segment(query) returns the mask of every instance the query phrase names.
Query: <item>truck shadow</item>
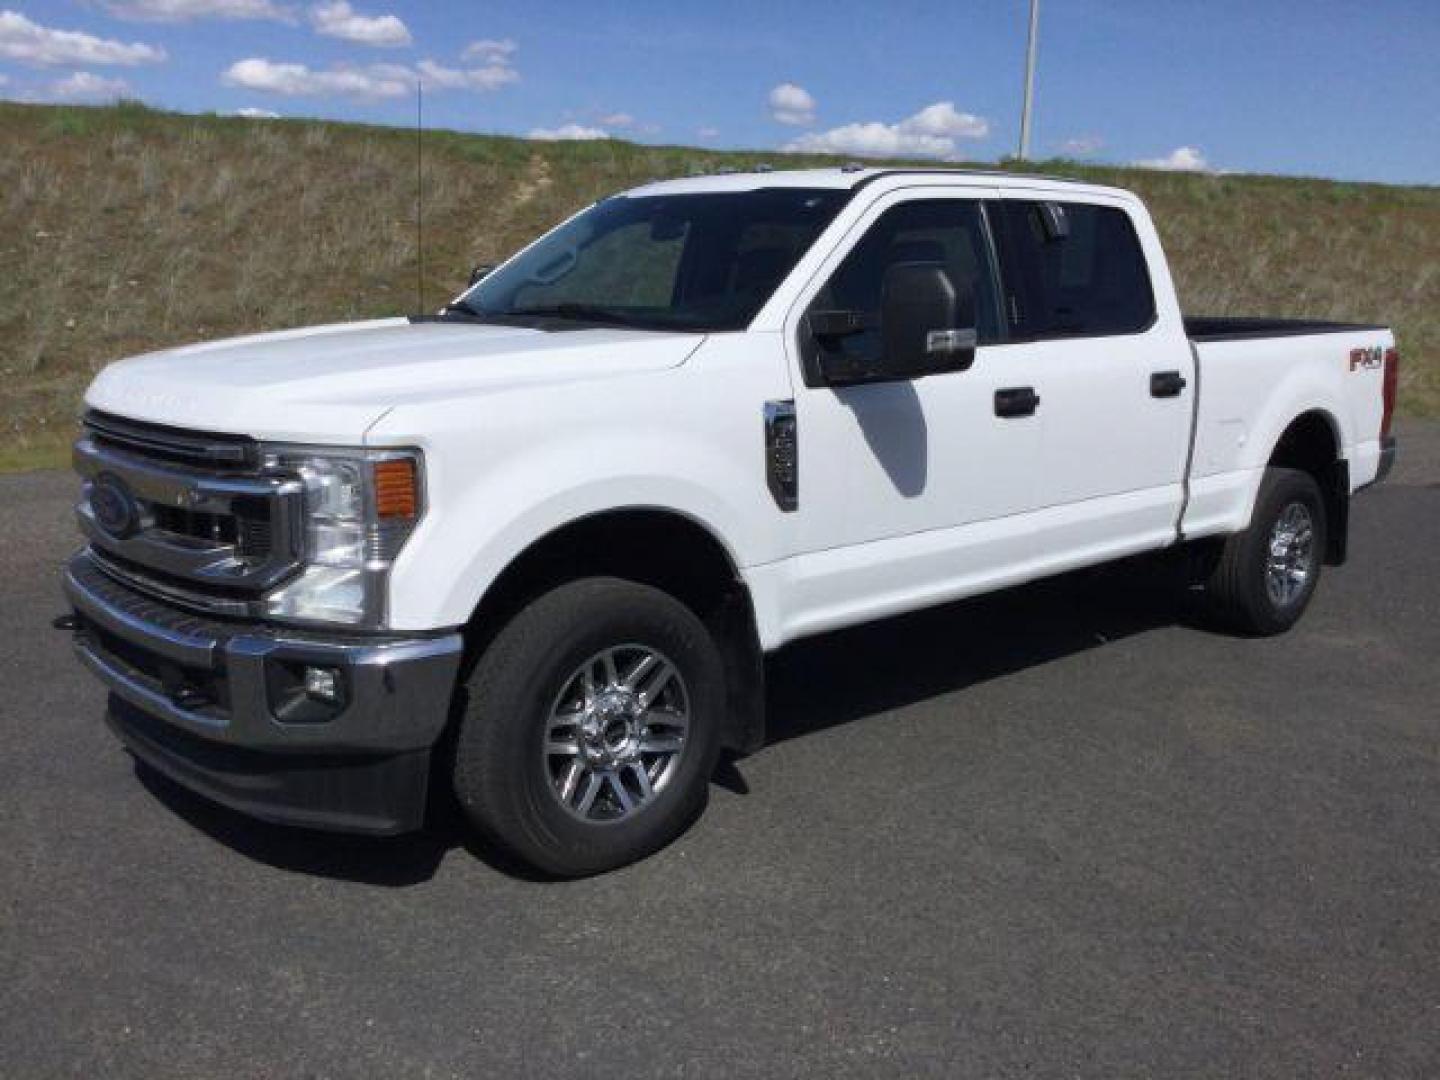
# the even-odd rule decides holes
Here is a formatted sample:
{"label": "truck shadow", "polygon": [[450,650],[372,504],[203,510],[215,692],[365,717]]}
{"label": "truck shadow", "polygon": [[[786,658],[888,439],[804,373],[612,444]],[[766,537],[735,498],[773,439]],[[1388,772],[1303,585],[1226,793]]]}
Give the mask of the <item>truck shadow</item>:
{"label": "truck shadow", "polygon": [[[803,641],[788,647],[767,661],[768,745],[783,742],[878,713],[891,711],[1164,626],[1196,625],[1196,614],[1168,575],[1142,562],[1091,570]],[[450,852],[460,847],[504,875],[531,881],[548,880],[472,838],[451,798],[434,798],[429,822],[424,832],[387,839],[332,834],[266,824],[205,800],[137,761],[136,774],[154,796],[187,824],[256,862],[284,870],[385,887],[406,887],[429,881]],[[713,779],[718,786],[740,795],[748,794],[743,757],[725,756]]]}
{"label": "truck shadow", "polygon": [[767,744],[771,745],[877,713],[894,710],[1155,629],[1174,625],[1202,626],[1202,621],[1175,573],[1151,560],[1135,560],[1083,571],[798,642],[773,655],[767,664]]}
{"label": "truck shadow", "polygon": [[431,880],[447,852],[459,844],[458,829],[443,827],[394,838],[381,838],[332,833],[268,824],[198,796],[137,759],[133,766],[138,779],[157,800],[192,827],[255,862],[279,869],[358,883],[392,887],[415,885]]}

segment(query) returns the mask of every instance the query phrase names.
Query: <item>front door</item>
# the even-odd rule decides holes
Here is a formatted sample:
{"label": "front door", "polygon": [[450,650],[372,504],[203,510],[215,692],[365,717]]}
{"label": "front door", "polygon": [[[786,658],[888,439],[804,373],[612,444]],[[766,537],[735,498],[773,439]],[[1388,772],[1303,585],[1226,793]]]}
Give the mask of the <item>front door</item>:
{"label": "front door", "polygon": [[[982,201],[995,193],[982,189],[910,188],[883,196],[859,219],[799,299],[787,320],[786,345],[791,350],[801,467],[796,527],[799,552],[792,565],[790,601],[799,634],[911,607],[949,593],[957,595],[1027,561],[1031,549],[1012,519],[1039,505],[1037,465],[1041,444],[1039,420],[1031,414],[997,415],[997,392],[1025,382],[1024,356],[995,346],[1004,332],[999,279]],[[970,369],[912,379],[837,387],[820,384],[805,354],[820,347],[843,350],[861,364],[883,361],[879,317],[884,273],[896,263],[940,264],[958,287],[973,289],[979,346]],[[813,309],[860,312],[867,329],[821,345],[809,337],[805,313]]]}

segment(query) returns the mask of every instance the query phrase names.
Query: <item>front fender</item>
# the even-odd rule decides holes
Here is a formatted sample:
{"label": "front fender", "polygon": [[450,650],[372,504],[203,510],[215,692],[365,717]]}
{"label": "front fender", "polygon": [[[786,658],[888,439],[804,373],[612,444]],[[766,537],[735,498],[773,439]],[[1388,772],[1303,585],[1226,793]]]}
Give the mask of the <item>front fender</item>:
{"label": "front fender", "polygon": [[448,457],[430,478],[437,494],[433,509],[407,545],[392,574],[390,622],[395,629],[430,629],[464,624],[501,572],[538,540],[569,524],[600,513],[628,509],[666,510],[690,519],[717,539],[737,567],[767,560],[771,543],[755,524],[766,516],[740,504],[733,494],[764,487],[747,481],[743,464],[699,442],[681,443],[671,438],[652,436],[548,442],[466,478]]}

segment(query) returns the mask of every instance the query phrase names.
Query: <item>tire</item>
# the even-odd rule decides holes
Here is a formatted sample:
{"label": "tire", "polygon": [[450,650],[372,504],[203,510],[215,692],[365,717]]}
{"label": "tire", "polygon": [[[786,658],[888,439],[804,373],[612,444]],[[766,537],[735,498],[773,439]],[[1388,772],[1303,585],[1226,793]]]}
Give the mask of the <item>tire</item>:
{"label": "tire", "polygon": [[[1312,475],[1292,469],[1269,468],[1263,476],[1249,528],[1228,538],[1217,563],[1205,583],[1205,598],[1212,617],[1226,629],[1251,636],[1271,636],[1285,632],[1296,623],[1310,603],[1319,580],[1326,544],[1326,515],[1322,494]],[[1285,547],[1276,549],[1272,564],[1272,541]],[[1297,580],[1296,574],[1303,571],[1303,580]]]}
{"label": "tire", "polygon": [[713,638],[693,612],[668,594],[651,587],[614,578],[587,578],[565,584],[531,602],[500,631],[468,677],[453,766],[453,789],[466,816],[482,835],[535,869],[555,877],[579,877],[610,870],[642,858],[673,840],[703,810],[718,751],[725,692],[722,659]]}

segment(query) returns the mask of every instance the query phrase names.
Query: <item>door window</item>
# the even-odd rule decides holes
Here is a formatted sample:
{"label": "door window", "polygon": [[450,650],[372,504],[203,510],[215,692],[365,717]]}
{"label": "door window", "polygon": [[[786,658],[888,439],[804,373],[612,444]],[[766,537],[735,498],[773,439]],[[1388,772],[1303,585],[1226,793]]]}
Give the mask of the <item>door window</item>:
{"label": "door window", "polygon": [[883,337],[879,328],[883,286],[887,269],[901,263],[932,263],[942,266],[957,289],[973,291],[979,343],[992,343],[1000,339],[1001,324],[996,284],[983,217],[977,201],[953,200],[909,201],[884,212],[841,263],[810,305],[812,311],[846,310],[862,315],[864,330],[828,341],[825,347],[843,355],[858,368],[875,369],[883,365]]}
{"label": "door window", "polygon": [[1001,239],[1006,309],[1012,338],[1025,340],[1069,336],[1130,334],[1145,330],[1155,319],[1155,306],[1145,258],[1129,215],[1121,209],[1090,204],[1005,201],[992,207]]}

